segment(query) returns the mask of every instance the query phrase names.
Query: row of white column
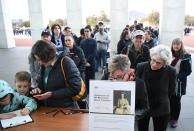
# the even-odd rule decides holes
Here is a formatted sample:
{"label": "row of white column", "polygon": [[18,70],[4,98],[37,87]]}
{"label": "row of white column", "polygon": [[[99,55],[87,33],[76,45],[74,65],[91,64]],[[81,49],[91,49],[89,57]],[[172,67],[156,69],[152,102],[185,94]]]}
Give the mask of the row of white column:
{"label": "row of white column", "polygon": [[[160,33],[159,38],[160,44],[170,45],[172,40],[177,37],[182,38],[183,34],[184,27],[185,5],[185,0],[163,0],[162,11],[160,17]],[[120,38],[120,33],[121,35],[122,30],[128,23],[129,18],[128,13],[128,0],[111,0],[111,7],[110,16],[111,24],[110,22],[111,34],[111,50],[113,53],[116,52],[117,44]],[[8,48],[15,47],[14,37],[13,34],[11,21],[9,9],[10,0],[0,0],[0,48]],[[43,16],[42,7],[42,0],[28,0],[29,11],[30,21],[32,36],[32,42],[35,43],[40,37],[41,32],[45,27],[45,20]],[[82,0],[66,0],[67,14],[67,23],[72,29],[76,34],[79,34],[79,30],[86,25],[86,21],[83,17],[82,12],[83,11],[82,6]]]}

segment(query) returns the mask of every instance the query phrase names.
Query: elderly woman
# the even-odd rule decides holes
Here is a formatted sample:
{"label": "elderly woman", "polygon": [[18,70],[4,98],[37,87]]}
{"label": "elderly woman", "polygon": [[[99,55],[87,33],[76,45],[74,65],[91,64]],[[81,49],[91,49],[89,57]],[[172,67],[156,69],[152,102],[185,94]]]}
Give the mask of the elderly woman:
{"label": "elderly woman", "polygon": [[150,117],[152,117],[154,126],[154,131],[166,131],[167,125],[169,120],[170,108],[170,102],[169,97],[170,97],[175,93],[176,77],[176,73],[175,69],[168,65],[171,63],[172,56],[171,52],[169,48],[163,45],[160,45],[155,47],[150,50],[151,61],[140,63],[137,65],[136,72],[136,76],[138,79],[142,79],[147,90],[149,104],[149,108],[150,108],[147,115],[146,115],[138,121],[138,127],[140,131],[148,131]]}
{"label": "elderly woman", "polygon": [[120,55],[115,55],[110,62],[108,67],[109,71],[109,72],[105,74],[102,78],[102,80],[106,80],[123,81],[136,81],[136,92],[135,105],[136,119],[138,119],[142,118],[142,116],[146,114],[148,109],[148,105],[146,89],[145,90],[144,84],[141,79],[137,78],[135,78],[134,74],[134,70],[130,68],[131,64],[128,57],[126,55],[118,54]]}
{"label": "elderly woman", "polygon": [[171,63],[172,66],[176,68],[177,79],[176,94],[174,95],[170,98],[171,110],[171,121],[170,123],[173,128],[177,127],[178,123],[178,120],[181,109],[181,97],[186,94],[187,76],[189,76],[190,75],[192,71],[191,64],[191,55],[185,51],[182,40],[180,38],[176,38],[172,41],[171,50],[173,55],[173,59]]}
{"label": "elderly woman", "polygon": [[102,78],[102,80],[111,80],[126,81],[133,81],[134,79],[134,70],[130,69],[130,66],[131,64],[127,56],[125,55],[119,54],[121,55],[115,55],[112,59],[108,66],[109,72],[105,74]]}
{"label": "elderly woman", "polygon": [[82,91],[81,87],[82,83],[81,84],[80,74],[76,66],[72,60],[64,55],[64,52],[58,53],[56,56],[56,48],[53,47],[48,41],[40,40],[33,45],[31,52],[31,56],[32,55],[34,59],[38,60],[42,66],[41,71],[41,77],[38,84],[38,88],[33,89],[30,93],[34,95],[35,94],[42,94],[35,97],[43,103],[39,102],[44,106],[62,107],[69,108],[78,108],[77,102],[76,102],[74,98],[78,97],[78,93],[80,96],[80,92],[83,95],[84,92],[81,92]]}

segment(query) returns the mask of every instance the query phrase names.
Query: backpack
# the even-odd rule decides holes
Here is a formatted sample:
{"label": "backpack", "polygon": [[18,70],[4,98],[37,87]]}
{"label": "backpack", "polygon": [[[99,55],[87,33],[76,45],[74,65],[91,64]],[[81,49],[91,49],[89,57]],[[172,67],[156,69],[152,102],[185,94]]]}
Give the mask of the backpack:
{"label": "backpack", "polygon": [[[80,76],[81,82],[81,91],[80,91],[78,95],[77,93],[77,95],[72,97],[73,102],[74,101],[77,101],[82,98],[82,97],[84,94],[86,90],[85,84],[81,77]],[[66,79],[66,77],[63,66],[63,62],[64,58],[70,58],[68,56],[64,56],[61,60],[61,69],[63,74],[66,87],[69,87],[69,85]]]}

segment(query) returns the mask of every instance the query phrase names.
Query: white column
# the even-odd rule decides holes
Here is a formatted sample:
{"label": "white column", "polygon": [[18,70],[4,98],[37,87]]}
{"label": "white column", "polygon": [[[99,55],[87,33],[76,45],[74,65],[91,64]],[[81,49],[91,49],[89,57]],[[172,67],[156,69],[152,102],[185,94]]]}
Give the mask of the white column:
{"label": "white column", "polygon": [[85,27],[86,23],[86,18],[85,20],[82,14],[83,10],[82,9],[83,5],[82,7],[82,0],[66,0],[67,17],[67,26],[71,27],[73,32],[77,35],[79,36],[81,34],[79,33],[81,28]]}
{"label": "white column", "polygon": [[11,14],[9,8],[10,0],[0,0],[0,48],[10,48],[15,47],[15,44],[13,32],[11,18]]}
{"label": "white column", "polygon": [[185,0],[163,0],[162,9],[162,13],[161,11],[160,17],[159,40],[159,44],[164,44],[170,46],[171,44],[173,39],[178,37],[181,38],[183,37],[184,26],[185,8]]}
{"label": "white column", "polygon": [[42,11],[42,0],[28,0],[29,12],[30,23],[32,38],[32,43],[34,44],[36,41],[41,39],[41,32],[47,27],[44,24],[43,16]]}
{"label": "white column", "polygon": [[114,53],[112,54],[117,53],[117,44],[120,38],[120,33],[121,35],[122,31],[128,23],[129,18],[128,20],[129,15],[128,10],[128,0],[111,0],[110,5],[111,3],[110,12],[110,23],[111,39],[111,52]]}

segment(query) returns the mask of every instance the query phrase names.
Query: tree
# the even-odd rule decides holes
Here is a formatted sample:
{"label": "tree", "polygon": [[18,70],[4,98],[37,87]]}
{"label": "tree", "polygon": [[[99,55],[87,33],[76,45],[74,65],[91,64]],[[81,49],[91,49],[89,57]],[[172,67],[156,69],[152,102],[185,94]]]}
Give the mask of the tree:
{"label": "tree", "polygon": [[30,21],[25,21],[21,23],[17,26],[20,27],[30,27]]}
{"label": "tree", "polygon": [[159,25],[159,12],[155,11],[152,11],[148,16],[148,17],[140,19],[140,22],[143,23],[146,21],[148,21],[150,25]]}
{"label": "tree", "polygon": [[105,12],[103,11],[101,11],[101,15],[98,17],[98,21],[110,22],[110,21],[107,16]]}
{"label": "tree", "polygon": [[144,23],[145,22],[149,20],[146,18],[141,18],[140,21],[140,23]]}
{"label": "tree", "polygon": [[152,25],[159,25],[159,12],[155,11],[152,11],[149,15],[147,19],[148,19],[149,23]]}
{"label": "tree", "polygon": [[98,23],[97,16],[93,15],[91,17],[90,15],[87,19],[87,24],[90,25],[94,26],[95,25]]}
{"label": "tree", "polygon": [[93,26],[97,24],[98,24],[99,21],[107,22],[111,22],[110,21],[107,16],[105,12],[103,11],[102,10],[100,16],[96,16],[94,15],[87,17],[87,24]]}
{"label": "tree", "polygon": [[49,21],[49,26],[52,27],[52,25],[57,24],[59,24],[61,26],[66,26],[67,24],[67,19],[62,20],[64,19],[57,19],[54,21]]}
{"label": "tree", "polygon": [[184,24],[188,26],[193,26],[194,24],[194,16],[192,16],[186,15],[185,18],[185,23]]}

